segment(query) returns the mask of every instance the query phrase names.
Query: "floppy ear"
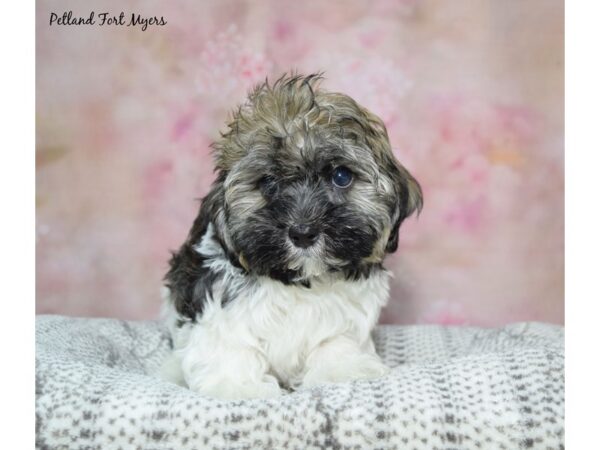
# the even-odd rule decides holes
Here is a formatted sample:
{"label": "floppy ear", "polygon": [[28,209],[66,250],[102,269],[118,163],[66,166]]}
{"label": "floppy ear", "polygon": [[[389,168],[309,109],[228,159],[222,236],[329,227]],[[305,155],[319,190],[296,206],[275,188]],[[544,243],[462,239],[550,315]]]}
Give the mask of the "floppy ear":
{"label": "floppy ear", "polygon": [[165,277],[165,281],[170,293],[170,297],[178,311],[183,315],[193,319],[197,312],[201,311],[206,294],[211,288],[215,274],[203,265],[204,257],[195,250],[195,246],[200,242],[207,231],[212,222],[216,238],[223,239],[218,235],[219,223],[223,214],[223,182],[226,176],[226,172],[221,172],[207,196],[203,198],[200,209],[186,240],[177,252],[173,253],[169,262],[170,268]]}
{"label": "floppy ear", "polygon": [[392,209],[391,218],[392,226],[385,252],[391,253],[397,250],[399,227],[404,220],[416,211],[421,211],[423,204],[422,192],[419,184],[413,176],[400,164],[396,160],[392,152],[386,128],[382,120],[365,108],[357,106],[362,113],[363,121],[359,122],[364,130],[367,143],[374,153],[375,157],[382,165],[383,169],[393,182],[396,199],[395,205]]}
{"label": "floppy ear", "polygon": [[399,228],[402,222],[416,211],[421,212],[423,205],[423,198],[421,188],[419,184],[413,176],[401,165],[395,161],[393,162],[395,175],[393,178],[396,185],[398,200],[392,216],[392,227],[386,248],[386,252],[391,253],[395,252],[398,246]]}
{"label": "floppy ear", "polygon": [[228,172],[221,170],[213,184],[210,191],[202,200],[200,209],[189,233],[187,241],[193,245],[198,243],[206,231],[208,224],[212,222],[215,227],[218,227],[216,231],[224,230],[222,221],[224,216],[224,194],[223,185]]}

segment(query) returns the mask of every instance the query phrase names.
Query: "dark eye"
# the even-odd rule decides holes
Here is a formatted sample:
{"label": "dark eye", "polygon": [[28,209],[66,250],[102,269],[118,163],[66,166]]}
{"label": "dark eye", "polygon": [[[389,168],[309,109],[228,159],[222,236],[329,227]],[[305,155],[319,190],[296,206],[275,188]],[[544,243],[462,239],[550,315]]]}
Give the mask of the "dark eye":
{"label": "dark eye", "polygon": [[340,167],[335,168],[332,175],[332,181],[335,186],[341,188],[347,188],[352,183],[353,177],[353,173],[347,168],[343,166],[338,166]]}
{"label": "dark eye", "polygon": [[274,178],[268,175],[266,175],[259,179],[258,183],[258,187],[264,196],[268,198],[273,196],[277,192],[277,187],[276,182]]}

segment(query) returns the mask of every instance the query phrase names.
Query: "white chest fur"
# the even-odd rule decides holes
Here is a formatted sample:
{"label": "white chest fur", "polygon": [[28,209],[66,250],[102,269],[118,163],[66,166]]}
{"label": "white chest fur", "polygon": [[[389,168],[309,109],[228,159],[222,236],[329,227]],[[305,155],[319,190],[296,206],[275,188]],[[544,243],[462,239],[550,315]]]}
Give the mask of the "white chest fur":
{"label": "white chest fur", "polygon": [[302,372],[304,361],[309,354],[323,342],[335,336],[345,335],[350,337],[368,350],[371,346],[370,332],[377,320],[381,309],[388,297],[388,275],[383,271],[365,280],[354,281],[336,280],[329,278],[313,282],[311,288],[284,285],[279,282],[265,278],[260,280],[256,289],[244,298],[225,308],[224,319],[228,321],[235,320],[236,329],[243,328],[242,332],[247,332],[256,339],[254,344],[264,353],[273,371],[283,380],[292,380]]}
{"label": "white chest fur", "polygon": [[[242,344],[252,348],[264,358],[269,367],[269,371],[286,384],[295,384],[302,375],[304,363],[311,352],[332,337],[344,335],[355,341],[366,351],[373,352],[370,333],[378,318],[380,310],[388,298],[389,275],[383,270],[366,279],[351,281],[327,279],[314,282],[311,288],[288,286],[267,278],[261,278],[254,288],[244,293],[223,307],[219,298],[213,298],[206,306],[203,315],[199,317],[196,324],[189,323],[180,328],[173,328],[175,348],[191,352],[195,346],[199,358],[208,361],[217,356],[227,358],[227,352]],[[230,366],[236,366],[235,362],[230,362]]]}
{"label": "white chest fur", "polygon": [[375,354],[370,333],[377,320],[381,309],[389,297],[389,274],[383,270],[375,271],[367,278],[351,281],[329,275],[311,281],[311,288],[286,284],[261,276],[245,288],[236,289],[236,297],[223,306],[222,296],[226,286],[242,286],[244,275],[236,269],[214,248],[203,245],[199,248],[205,256],[215,256],[208,264],[226,274],[214,287],[213,296],[206,301],[202,315],[196,318],[196,323],[189,322],[180,327],[174,327],[175,320],[180,318],[172,307],[167,309],[174,341],[176,365],[184,369],[181,374],[170,377],[186,384],[195,390],[214,391],[219,382],[241,373],[249,380],[264,379],[264,374],[271,374],[283,383],[292,386],[300,384],[305,372],[307,358],[327,342],[340,337],[351,340],[363,352]]}

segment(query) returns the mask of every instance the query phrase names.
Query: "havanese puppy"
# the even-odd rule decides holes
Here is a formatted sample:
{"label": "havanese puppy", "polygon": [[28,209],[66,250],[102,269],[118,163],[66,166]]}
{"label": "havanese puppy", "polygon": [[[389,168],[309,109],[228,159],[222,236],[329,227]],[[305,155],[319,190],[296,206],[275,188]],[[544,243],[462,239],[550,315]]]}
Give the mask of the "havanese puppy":
{"label": "havanese puppy", "polygon": [[218,398],[236,399],[278,396],[287,389],[306,388],[321,384],[380,377],[389,372],[376,353],[371,334],[389,294],[389,273],[381,266],[386,254],[397,250],[400,223],[423,205],[420,184],[395,160],[383,121],[346,95],[319,90],[320,75],[284,76],[271,85],[268,81],[254,89],[235,113],[226,131],[213,146],[218,176],[203,202],[186,241],[172,257],[166,279],[167,313],[174,349],[163,368],[164,376],[199,393]]}

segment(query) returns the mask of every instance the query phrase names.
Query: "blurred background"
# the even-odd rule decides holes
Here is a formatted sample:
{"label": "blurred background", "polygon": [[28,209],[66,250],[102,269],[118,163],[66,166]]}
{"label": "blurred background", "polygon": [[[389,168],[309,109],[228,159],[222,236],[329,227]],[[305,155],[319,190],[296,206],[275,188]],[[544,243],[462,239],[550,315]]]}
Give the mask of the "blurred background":
{"label": "blurred background", "polygon": [[[170,252],[181,244],[214,177],[209,145],[223,127],[229,113],[255,83],[293,69],[306,73],[325,71],[324,88],[349,94],[385,120],[396,157],[412,172],[424,188],[425,206],[420,218],[410,218],[401,229],[399,251],[388,258],[386,266],[395,274],[389,306],[383,311],[382,322],[493,325],[529,320],[563,323],[564,319],[563,4],[560,0],[496,1],[371,0],[285,1],[95,1],[36,1],[37,254],[36,263],[37,313],[117,317],[127,319],[156,318],[161,304],[159,293]],[[78,26],[48,26],[51,11],[61,15],[71,9],[75,17],[104,12],[164,17],[168,24],[162,27]]]}

